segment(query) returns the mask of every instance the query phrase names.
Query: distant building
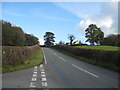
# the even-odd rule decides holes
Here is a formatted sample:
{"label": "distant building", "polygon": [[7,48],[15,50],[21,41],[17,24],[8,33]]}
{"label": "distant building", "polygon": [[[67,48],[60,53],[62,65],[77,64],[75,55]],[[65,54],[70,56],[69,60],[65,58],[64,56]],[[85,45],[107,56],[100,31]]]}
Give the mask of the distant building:
{"label": "distant building", "polygon": [[73,45],[76,45],[74,46],[79,45],[82,43],[78,42],[78,40],[74,42]]}

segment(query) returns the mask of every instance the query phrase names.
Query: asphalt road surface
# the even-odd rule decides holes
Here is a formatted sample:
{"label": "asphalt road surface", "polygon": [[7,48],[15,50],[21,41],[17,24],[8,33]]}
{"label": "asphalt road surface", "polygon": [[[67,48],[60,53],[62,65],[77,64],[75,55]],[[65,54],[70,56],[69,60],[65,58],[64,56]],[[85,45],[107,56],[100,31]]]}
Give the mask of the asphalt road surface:
{"label": "asphalt road surface", "polygon": [[[117,88],[118,86],[118,73],[112,71],[99,67],[92,65],[76,59],[70,56],[64,54],[53,49],[49,48],[42,48],[45,61],[42,65],[33,67],[33,68],[26,69],[9,73],[6,73],[2,75],[3,82],[2,84],[3,88]],[[102,60],[102,57],[101,58]]]}

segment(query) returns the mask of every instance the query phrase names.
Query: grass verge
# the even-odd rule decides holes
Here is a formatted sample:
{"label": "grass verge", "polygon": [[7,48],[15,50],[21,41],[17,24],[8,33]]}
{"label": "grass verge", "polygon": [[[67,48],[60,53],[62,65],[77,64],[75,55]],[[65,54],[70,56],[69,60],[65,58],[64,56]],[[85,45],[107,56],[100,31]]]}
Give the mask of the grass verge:
{"label": "grass verge", "polygon": [[55,49],[55,50],[59,50],[58,51],[70,56],[74,57],[75,58],[86,62],[91,64],[105,68],[113,71],[118,72],[119,71],[117,66],[112,65],[102,62],[97,62],[94,60],[89,59],[78,56],[75,55],[63,50],[59,49]]}
{"label": "grass verge", "polygon": [[116,51],[120,50],[120,48],[116,46],[109,46],[97,45],[94,45],[90,46],[75,46],[81,48],[91,49],[104,50],[109,50]]}
{"label": "grass verge", "polygon": [[43,58],[42,51],[40,48],[31,59],[27,60],[22,64],[16,65],[17,66],[9,65],[2,67],[2,73],[11,72],[24,69],[29,68],[34,66],[39,65],[42,63],[43,63]]}

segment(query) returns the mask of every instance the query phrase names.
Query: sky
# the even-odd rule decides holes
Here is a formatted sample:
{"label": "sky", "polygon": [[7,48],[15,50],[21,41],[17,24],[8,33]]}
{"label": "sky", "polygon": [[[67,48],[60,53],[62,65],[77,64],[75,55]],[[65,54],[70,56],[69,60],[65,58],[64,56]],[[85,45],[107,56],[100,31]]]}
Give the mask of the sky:
{"label": "sky", "polygon": [[68,35],[68,34],[72,34],[76,37],[75,41],[78,40],[83,41],[81,42],[86,43],[85,33],[85,29],[91,24],[96,24],[99,28],[100,26],[101,30],[105,33],[105,37],[106,36],[110,34],[117,34],[118,32],[118,3],[116,2],[2,2],[2,20],[4,20],[10,22],[14,25],[21,27],[25,33],[32,34],[37,37],[38,37],[41,45],[44,44],[44,40],[43,36],[45,35],[45,32],[53,32],[55,35],[55,43],[57,43],[60,41],[62,41],[69,42]]}

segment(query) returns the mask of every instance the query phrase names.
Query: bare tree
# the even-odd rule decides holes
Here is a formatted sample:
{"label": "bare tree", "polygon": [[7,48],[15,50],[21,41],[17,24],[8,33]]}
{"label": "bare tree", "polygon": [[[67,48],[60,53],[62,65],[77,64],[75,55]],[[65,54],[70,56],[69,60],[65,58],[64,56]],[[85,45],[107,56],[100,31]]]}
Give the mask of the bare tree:
{"label": "bare tree", "polygon": [[76,37],[72,34],[68,34],[68,39],[70,40],[70,44],[71,46],[73,42],[75,38]]}

